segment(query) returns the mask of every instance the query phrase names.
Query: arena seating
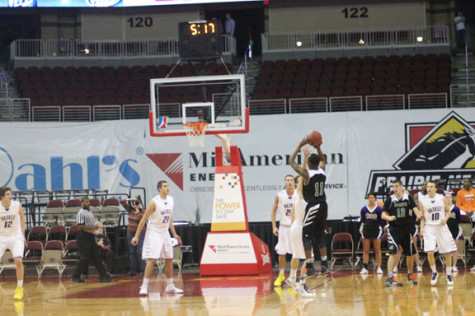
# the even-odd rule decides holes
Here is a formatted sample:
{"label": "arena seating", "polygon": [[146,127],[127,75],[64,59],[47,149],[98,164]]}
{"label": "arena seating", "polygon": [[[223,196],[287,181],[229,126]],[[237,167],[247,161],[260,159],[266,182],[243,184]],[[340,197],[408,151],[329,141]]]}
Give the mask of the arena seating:
{"label": "arena seating", "polygon": [[[123,66],[118,68],[108,67],[56,67],[52,68],[48,67],[30,67],[26,69],[21,67],[15,68],[15,78],[18,90],[22,97],[30,98],[32,106],[45,105],[87,105],[136,104],[149,103],[150,93],[149,78],[163,78],[171,71],[171,66],[165,65],[153,66],[149,65],[144,67],[140,66],[128,67]],[[173,77],[188,76],[204,73],[211,75],[228,74],[225,65],[214,63],[207,65],[205,70],[203,63],[193,65],[187,64],[177,66],[169,76]],[[183,89],[175,94],[163,96],[165,102],[177,99],[192,101],[199,101],[199,92],[192,89]]]}
{"label": "arena seating", "polygon": [[342,96],[423,93],[448,92],[451,80],[451,65],[450,56],[446,54],[438,55],[422,55],[409,56],[389,56],[341,58],[314,59],[288,60],[267,61],[263,63],[254,92],[253,99],[265,99]]}

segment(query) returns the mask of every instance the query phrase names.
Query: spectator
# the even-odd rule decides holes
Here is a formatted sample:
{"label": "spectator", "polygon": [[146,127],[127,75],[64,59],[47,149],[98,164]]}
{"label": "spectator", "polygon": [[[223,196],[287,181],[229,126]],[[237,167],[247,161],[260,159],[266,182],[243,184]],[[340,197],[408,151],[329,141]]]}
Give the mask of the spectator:
{"label": "spectator", "polygon": [[145,227],[139,236],[138,244],[135,246],[130,243],[132,239],[135,235],[138,225],[144,214],[144,210],[140,196],[131,199],[127,199],[121,200],[122,206],[128,211],[129,217],[127,228],[127,236],[129,251],[130,268],[129,269],[128,275],[135,275],[138,273],[143,273],[145,269],[145,262],[142,258],[142,254],[143,244],[145,233],[146,228]]}
{"label": "spectator", "polygon": [[475,190],[472,186],[472,179],[465,179],[464,188],[459,190],[457,193],[456,202],[457,207],[458,207],[463,215],[467,215],[472,216],[472,220],[475,220],[474,216],[475,206]]}
{"label": "spectator", "polygon": [[111,249],[111,245],[109,237],[107,235],[105,228],[102,223],[98,223],[98,229],[94,231],[95,240],[98,247],[98,253],[100,261],[104,264],[108,275],[112,277],[110,273],[112,269],[114,264],[113,259],[113,253]]}
{"label": "spectator", "polygon": [[226,13],[225,29],[226,33],[233,37],[234,37],[235,29],[235,21],[231,16],[229,13]]}
{"label": "spectator", "polygon": [[454,20],[456,28],[457,43],[459,48],[464,48],[465,46],[465,38],[466,34],[465,23],[465,18],[462,11],[460,9],[457,13],[457,15]]}

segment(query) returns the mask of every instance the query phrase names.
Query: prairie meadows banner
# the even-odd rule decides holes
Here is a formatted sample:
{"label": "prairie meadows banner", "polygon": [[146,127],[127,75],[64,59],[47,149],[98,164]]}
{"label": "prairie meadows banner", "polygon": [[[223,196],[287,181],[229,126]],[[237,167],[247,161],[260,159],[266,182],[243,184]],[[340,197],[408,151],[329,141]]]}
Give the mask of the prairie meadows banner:
{"label": "prairie meadows banner", "polygon": [[[283,115],[251,116],[250,134],[232,135],[232,143],[240,148],[242,155],[244,185],[249,221],[270,221],[270,215],[275,196],[284,186],[284,175],[295,173],[288,164],[288,159],[298,143],[310,130],[319,130],[323,136],[323,151],[327,157],[327,180],[326,189],[330,219],[339,219],[349,215],[358,215],[368,192],[375,191],[382,197],[388,192],[391,181],[399,177],[409,189],[419,189],[423,181],[430,179],[441,180],[447,187],[459,186],[463,178],[475,176],[475,141],[473,109],[432,109],[424,110],[368,112],[322,113]],[[146,187],[148,200],[157,194],[156,183],[160,180],[167,180],[176,203],[174,215],[175,220],[195,221],[198,209],[202,222],[211,222],[215,164],[214,148],[221,143],[213,136],[206,136],[204,148],[189,148],[186,137],[149,137],[148,120],[126,120],[88,123],[0,123],[0,185],[8,185],[14,190],[106,189],[118,196],[123,196],[132,187]]]}

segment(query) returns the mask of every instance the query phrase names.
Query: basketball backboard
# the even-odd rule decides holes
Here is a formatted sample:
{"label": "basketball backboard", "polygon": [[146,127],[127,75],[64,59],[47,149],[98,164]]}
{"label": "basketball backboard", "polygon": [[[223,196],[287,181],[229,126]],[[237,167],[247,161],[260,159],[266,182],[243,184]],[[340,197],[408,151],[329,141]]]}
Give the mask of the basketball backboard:
{"label": "basketball backboard", "polygon": [[182,136],[186,135],[183,125],[187,123],[204,122],[209,123],[206,130],[206,134],[222,134],[245,133],[249,132],[249,114],[246,104],[245,84],[244,75],[218,75],[213,76],[179,77],[154,79],[150,80],[151,103],[150,122],[150,130],[151,136]]}

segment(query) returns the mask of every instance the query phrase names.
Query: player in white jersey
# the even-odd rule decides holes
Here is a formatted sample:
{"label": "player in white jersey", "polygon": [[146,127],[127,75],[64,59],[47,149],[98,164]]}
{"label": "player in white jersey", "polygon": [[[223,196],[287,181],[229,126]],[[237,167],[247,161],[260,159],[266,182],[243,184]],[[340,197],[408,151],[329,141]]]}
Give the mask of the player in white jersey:
{"label": "player in white jersey", "polygon": [[25,237],[25,219],[21,203],[12,200],[12,193],[9,187],[3,186],[5,187],[0,187],[0,196],[1,200],[0,209],[0,257],[1,259],[7,249],[11,251],[16,267],[17,287],[14,294],[14,298],[19,300],[23,298],[23,285],[24,273],[23,258],[24,248],[27,244]]}
{"label": "player in white jersey", "polygon": [[[297,270],[299,266],[300,260],[304,260],[306,259],[302,236],[303,224],[307,203],[304,199],[303,194],[303,184],[302,177],[298,176],[296,179],[297,183],[297,200],[292,210],[291,215],[292,223],[290,229],[290,235],[292,255],[290,277],[286,279],[286,283],[297,290],[300,295],[306,297],[312,297],[315,295],[309,292],[305,284],[301,286],[297,286]],[[302,168],[307,169],[307,160],[310,153],[309,145],[302,148],[304,156]]]}
{"label": "player in white jersey", "polygon": [[421,224],[421,235],[424,239],[424,250],[427,254],[428,259],[432,272],[431,285],[437,284],[438,274],[436,268],[436,264],[434,256],[434,252],[438,249],[439,253],[445,255],[446,275],[447,285],[453,285],[452,272],[452,260],[451,256],[457,249],[447,224],[447,222],[450,217],[450,209],[447,201],[442,194],[436,194],[436,183],[430,180],[427,185],[428,194],[420,201],[424,211],[424,215]]}
{"label": "player in white jersey", "polygon": [[179,244],[182,244],[180,236],[177,235],[173,223],[173,213],[174,201],[173,197],[169,196],[169,187],[167,181],[159,181],[157,185],[158,195],[150,201],[145,213],[138,226],[135,236],[131,241],[132,245],[137,245],[140,234],[147,220],[148,220],[146,233],[143,246],[142,259],[147,261],[142,285],[139,294],[142,295],[148,295],[148,286],[149,280],[153,273],[154,265],[158,259],[165,259],[165,275],[167,279],[167,286],[165,292],[172,294],[182,294],[183,290],[176,288],[173,282],[173,266],[172,262],[173,256],[173,244],[169,233],[169,229]]}
{"label": "player in white jersey", "polygon": [[[297,199],[297,196],[295,190],[295,183],[293,175],[287,175],[285,178],[285,190],[280,191],[276,196],[271,215],[272,221],[273,234],[278,237],[278,241],[275,247],[276,252],[279,256],[279,277],[274,281],[274,286],[281,286],[283,281],[285,280],[286,253],[292,254],[290,236],[291,215],[291,211]],[[278,229],[276,223],[276,215],[278,209],[280,216],[280,223]]]}

